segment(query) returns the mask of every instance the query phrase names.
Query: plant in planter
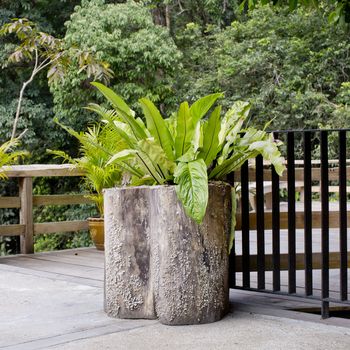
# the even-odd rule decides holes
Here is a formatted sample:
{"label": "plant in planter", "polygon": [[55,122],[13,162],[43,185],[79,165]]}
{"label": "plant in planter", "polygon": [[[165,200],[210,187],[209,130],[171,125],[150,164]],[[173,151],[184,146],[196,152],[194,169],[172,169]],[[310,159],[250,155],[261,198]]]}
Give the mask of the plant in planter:
{"label": "plant in planter", "polygon": [[93,83],[112,105],[118,118],[113,120],[95,105],[95,109],[127,144],[127,148],[113,155],[107,164],[118,164],[132,175],[130,185],[153,185],[146,186],[105,190],[106,230],[106,310],[111,316],[125,317],[158,318],[165,324],[180,324],[212,322],[219,319],[225,314],[228,304],[228,249],[232,212],[231,187],[223,182],[227,174],[240,168],[243,163],[260,154],[272,163],[279,174],[284,171],[283,160],[278,149],[278,143],[265,131],[243,126],[249,112],[249,103],[238,102],[221,118],[221,106],[212,107],[223,94],[217,93],[201,98],[190,106],[184,101],[175,116],[163,120],[159,111],[151,101],[145,98],[139,100],[146,120],[146,126],[117,94],[100,83]]}
{"label": "plant in planter", "polygon": [[61,124],[56,121],[59,125],[78,140],[80,147],[79,149],[81,157],[77,158],[73,158],[63,151],[49,150],[49,152],[59,157],[72,164],[84,172],[84,185],[89,193],[86,197],[92,200],[95,203],[100,216],[96,218],[88,218],[90,234],[93,241],[97,249],[104,250],[104,221],[103,198],[102,189],[113,187],[121,183],[122,175],[120,167],[115,164],[107,164],[111,156],[125,147],[123,140],[107,125],[96,124],[88,128],[86,132],[78,132],[66,126]]}

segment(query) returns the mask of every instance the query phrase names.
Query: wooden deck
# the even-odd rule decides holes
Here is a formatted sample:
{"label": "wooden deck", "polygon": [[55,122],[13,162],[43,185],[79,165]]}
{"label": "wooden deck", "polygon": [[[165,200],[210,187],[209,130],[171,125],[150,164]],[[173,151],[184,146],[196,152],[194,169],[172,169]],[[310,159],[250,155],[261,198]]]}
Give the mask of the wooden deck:
{"label": "wooden deck", "polygon": [[0,258],[0,350],[28,350],[47,349],[58,344],[64,345],[75,341],[137,328],[152,324],[155,321],[137,320],[115,320],[106,316],[103,310],[103,293],[104,253],[93,248],[79,249]]}
{"label": "wooden deck", "polygon": [[[145,337],[154,327],[158,327],[156,333],[164,343],[164,348],[169,349],[181,348],[181,344],[177,347],[166,347],[167,343],[160,332],[165,332],[171,328],[179,331],[179,327],[164,327],[154,320],[118,320],[107,317],[103,310],[104,253],[93,248],[71,250],[6,257],[0,257],[0,350],[14,350],[65,349],[103,349],[95,339],[106,337],[118,337],[128,344],[134,344],[135,338],[131,335],[140,331]],[[230,299],[233,303],[235,312],[244,311],[250,326],[255,321],[257,327],[265,327],[267,320],[258,321],[260,316],[251,316],[253,313],[277,317],[308,320],[314,322],[320,322],[318,316],[288,311],[286,309],[306,308],[319,306],[318,302],[282,296],[259,293],[231,290]],[[323,322],[350,328],[350,320],[333,318]],[[153,349],[152,345],[142,346],[140,344],[131,346],[107,347],[112,349]],[[193,331],[206,328],[202,326],[198,328],[181,328],[191,330],[193,337],[193,349],[198,349],[198,338]],[[213,337],[220,333],[220,328],[212,325],[213,333]],[[235,322],[236,318],[229,316],[226,322]],[[239,327],[236,323],[232,329]],[[82,343],[81,347],[73,345]],[[287,327],[296,327],[292,324]],[[169,339],[165,333],[164,338]],[[221,335],[218,341],[225,335]]]}

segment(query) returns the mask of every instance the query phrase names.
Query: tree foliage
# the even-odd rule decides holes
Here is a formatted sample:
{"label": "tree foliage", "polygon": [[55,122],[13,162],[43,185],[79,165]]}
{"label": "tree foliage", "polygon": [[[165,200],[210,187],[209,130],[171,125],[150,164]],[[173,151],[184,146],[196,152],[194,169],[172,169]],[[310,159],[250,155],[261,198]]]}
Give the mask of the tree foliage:
{"label": "tree foliage", "polygon": [[[42,70],[48,69],[47,75],[48,83],[51,84],[64,80],[65,73],[68,68],[74,69],[70,66],[73,61],[77,61],[78,65],[75,69],[80,68],[78,72],[86,71],[87,76],[96,79],[100,79],[106,82],[114,75],[106,62],[99,61],[88,51],[84,51],[77,49],[72,45],[67,48],[63,40],[59,39],[39,30],[36,24],[24,18],[20,19],[14,19],[10,22],[3,25],[0,29],[0,36],[4,36],[14,34],[20,42],[8,58],[8,62],[17,63],[29,61],[34,62],[30,77],[23,84],[21,88],[12,130],[11,139],[15,139],[24,93],[26,88]],[[6,67],[7,63],[2,65]]]}
{"label": "tree foliage", "polygon": [[334,24],[339,24],[344,25],[350,23],[350,4],[348,0],[272,0],[243,0],[240,5],[240,9],[248,8],[252,11],[258,4],[264,5],[271,4],[281,6],[288,6],[289,10],[293,11],[302,6],[308,8],[317,9],[328,16],[329,23]]}
{"label": "tree foliage", "polygon": [[[269,6],[253,10],[246,21],[236,21],[229,27],[222,31],[212,33],[207,39],[193,26],[187,30],[187,37],[191,35],[196,38],[196,45],[193,50],[188,52],[188,66],[185,66],[187,75],[184,94],[192,96],[218,90],[225,91],[228,103],[238,99],[250,100],[253,106],[252,116],[256,123],[262,125],[270,119],[275,119],[269,128],[275,129],[302,128],[316,128],[320,125],[333,125],[332,115],[336,112],[338,126],[346,127],[349,120],[349,109],[343,105],[350,103],[345,99],[350,73],[350,63],[349,59],[350,47],[347,30],[329,25],[326,20],[309,11],[300,10],[290,13],[288,9],[273,9]],[[181,39],[186,42],[186,37]]]}
{"label": "tree foliage", "polygon": [[[104,4],[104,1],[95,0],[93,1],[83,1],[81,6],[76,7],[71,19],[66,23],[67,29],[65,40],[68,45],[78,45],[81,49],[93,52],[98,59],[108,62],[115,75],[111,83],[114,89],[134,106],[138,98],[145,96],[162,104],[172,104],[174,97],[173,82],[178,68],[181,55],[166,29],[153,23],[151,14],[147,7],[132,1],[122,4]],[[87,120],[94,117],[80,109],[97,97],[94,90],[90,87],[88,76],[79,75],[72,69],[68,74],[68,78],[62,86],[52,87],[54,98],[56,115],[62,120],[78,129],[82,129]]]}

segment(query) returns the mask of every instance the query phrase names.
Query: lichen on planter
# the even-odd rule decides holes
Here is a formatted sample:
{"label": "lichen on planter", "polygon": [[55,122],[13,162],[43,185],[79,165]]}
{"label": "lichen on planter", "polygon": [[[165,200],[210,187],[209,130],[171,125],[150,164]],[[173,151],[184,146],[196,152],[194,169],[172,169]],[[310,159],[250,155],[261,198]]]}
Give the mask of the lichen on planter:
{"label": "lichen on planter", "polygon": [[228,260],[227,249],[231,218],[231,201],[230,186],[223,184],[210,184],[209,189],[209,203],[206,215],[201,225],[197,224],[185,214],[182,204],[178,201],[174,186],[163,186],[110,189],[105,191],[106,253],[106,282],[105,286],[106,302],[106,310],[109,315],[122,318],[153,318],[158,317],[161,322],[167,324],[189,324],[213,322],[222,318],[228,310]]}

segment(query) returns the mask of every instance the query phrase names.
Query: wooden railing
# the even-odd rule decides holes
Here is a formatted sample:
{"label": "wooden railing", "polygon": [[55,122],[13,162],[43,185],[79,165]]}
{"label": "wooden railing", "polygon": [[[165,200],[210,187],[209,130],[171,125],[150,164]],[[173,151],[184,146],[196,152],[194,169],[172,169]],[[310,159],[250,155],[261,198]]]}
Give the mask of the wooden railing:
{"label": "wooden railing", "polygon": [[59,205],[68,205],[90,203],[92,202],[83,195],[77,194],[49,195],[33,195],[33,177],[78,177],[84,174],[70,165],[43,165],[25,165],[6,167],[2,168],[8,178],[18,178],[19,182],[19,197],[0,197],[0,208],[16,208],[20,209],[19,220],[19,224],[0,225],[0,236],[20,236],[20,249],[22,254],[34,253],[34,237],[35,235],[59,232],[67,232],[83,230],[88,228],[88,224],[86,220],[82,220],[54,222],[35,223],[33,219],[33,208],[36,206]]}
{"label": "wooden railing", "polygon": [[[18,178],[19,182],[19,197],[0,197],[0,209],[5,208],[16,208],[20,210],[19,224],[5,225],[0,225],[0,236],[20,236],[21,245],[21,253],[26,254],[34,252],[34,235],[45,234],[60,232],[67,232],[83,230],[88,228],[88,224],[86,220],[81,220],[54,222],[35,223],[33,219],[33,208],[38,206],[57,205],[69,205],[91,203],[91,201],[81,194],[43,195],[33,195],[33,177],[78,177],[83,176],[83,173],[70,165],[47,165],[40,164],[36,165],[25,165],[5,167],[3,169],[9,178]],[[319,228],[321,221],[321,210],[313,211],[312,223],[314,228]],[[280,217],[280,225],[281,229],[288,228],[288,212],[281,212]],[[338,227],[339,223],[338,212],[330,212],[330,227]],[[304,224],[304,212],[296,212],[296,228],[302,228]],[[265,229],[272,229],[272,212],[265,212]],[[301,166],[295,169],[295,181],[303,181],[304,177],[304,170]],[[339,178],[338,168],[328,168],[330,182]],[[256,229],[257,221],[256,212],[251,212],[249,216],[250,226],[251,229]],[[320,181],[320,167],[312,167],[312,180]],[[256,181],[256,176],[255,169],[251,168],[248,171],[249,181]],[[265,181],[271,181],[271,170],[263,169],[263,176]],[[287,172],[283,176],[279,178],[280,183],[287,182]],[[237,215],[237,229],[241,229],[241,216]],[[240,181],[241,173],[237,171],[234,175],[235,181]],[[346,166],[346,177],[350,179],[350,167]],[[270,193],[264,193],[267,199]],[[350,211],[347,215],[350,223]]]}

